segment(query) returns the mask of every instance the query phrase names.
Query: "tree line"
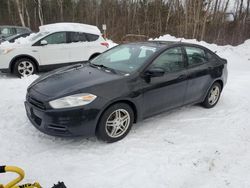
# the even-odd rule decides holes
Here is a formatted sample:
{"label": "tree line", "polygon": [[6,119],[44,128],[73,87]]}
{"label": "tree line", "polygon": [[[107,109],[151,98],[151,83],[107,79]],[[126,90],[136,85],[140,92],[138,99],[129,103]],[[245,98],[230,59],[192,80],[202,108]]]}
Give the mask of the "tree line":
{"label": "tree line", "polygon": [[250,37],[250,21],[249,8],[250,0],[159,0],[0,0],[0,25],[21,25],[29,27],[34,31],[38,31],[40,25],[58,22],[76,22],[96,25],[101,29],[103,24],[107,24],[107,33],[109,38],[117,42],[119,42],[124,35],[129,34],[136,34],[145,35],[154,38],[166,34],[170,34],[178,37],[193,38],[219,44],[231,44],[235,45],[241,43]]}

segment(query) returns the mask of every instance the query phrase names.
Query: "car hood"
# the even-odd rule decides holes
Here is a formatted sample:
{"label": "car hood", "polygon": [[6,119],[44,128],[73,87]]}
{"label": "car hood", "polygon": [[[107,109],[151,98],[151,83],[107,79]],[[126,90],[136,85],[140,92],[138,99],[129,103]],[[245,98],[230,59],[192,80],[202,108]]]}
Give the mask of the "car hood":
{"label": "car hood", "polygon": [[110,81],[118,80],[123,77],[122,75],[113,73],[108,71],[90,66],[86,64],[76,64],[78,65],[69,66],[58,69],[48,73],[40,77],[31,84],[28,89],[29,93],[35,92],[41,94],[45,96],[46,100],[50,100],[77,93],[84,92],[91,92],[92,90],[88,88],[99,86]]}
{"label": "car hood", "polygon": [[0,48],[3,49],[13,48],[14,49],[19,48],[23,49],[28,47],[28,49],[31,45],[31,43],[27,41],[26,43],[12,42],[12,43],[8,41],[4,40],[6,41],[1,41],[1,43]]}

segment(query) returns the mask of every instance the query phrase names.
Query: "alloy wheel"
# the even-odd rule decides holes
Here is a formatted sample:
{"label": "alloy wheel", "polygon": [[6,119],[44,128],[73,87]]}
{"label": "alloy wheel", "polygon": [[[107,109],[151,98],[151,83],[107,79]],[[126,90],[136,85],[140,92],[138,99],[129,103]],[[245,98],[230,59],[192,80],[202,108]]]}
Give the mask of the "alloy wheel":
{"label": "alloy wheel", "polygon": [[34,72],[34,66],[31,62],[27,61],[23,61],[19,63],[18,66],[18,73],[19,71],[20,75],[25,76],[29,76],[33,74]]}
{"label": "alloy wheel", "polygon": [[107,134],[112,138],[116,138],[122,136],[127,130],[130,124],[130,116],[128,112],[124,109],[118,109],[111,113],[107,119],[105,129]]}
{"label": "alloy wheel", "polygon": [[209,97],[208,98],[208,102],[210,105],[214,105],[218,100],[220,95],[220,88],[216,85],[214,85],[210,91]]}

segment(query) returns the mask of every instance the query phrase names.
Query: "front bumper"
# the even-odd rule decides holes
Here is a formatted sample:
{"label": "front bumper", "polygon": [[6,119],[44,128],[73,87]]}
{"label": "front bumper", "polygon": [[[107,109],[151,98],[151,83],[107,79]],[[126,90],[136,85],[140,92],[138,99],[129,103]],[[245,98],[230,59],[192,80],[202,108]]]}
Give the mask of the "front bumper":
{"label": "front bumper", "polygon": [[4,54],[0,54],[0,71],[6,73],[10,71],[10,64],[13,57],[14,56],[10,56],[9,54],[2,55]]}
{"label": "front bumper", "polygon": [[62,109],[58,110],[54,109],[45,110],[41,109],[27,101],[25,103],[25,107],[27,115],[32,124],[39,130],[44,133],[49,135],[56,136],[70,137],[77,136],[94,136],[95,132],[96,126],[98,119],[99,110],[95,109],[87,109],[82,107],[70,109]]}

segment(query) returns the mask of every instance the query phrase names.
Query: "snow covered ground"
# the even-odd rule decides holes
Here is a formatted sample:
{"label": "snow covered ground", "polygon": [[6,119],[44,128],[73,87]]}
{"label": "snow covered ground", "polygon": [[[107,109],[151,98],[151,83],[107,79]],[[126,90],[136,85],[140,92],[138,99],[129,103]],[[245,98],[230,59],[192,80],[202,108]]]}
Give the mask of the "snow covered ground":
{"label": "snow covered ground", "polygon": [[[228,64],[229,72],[229,78],[220,100],[216,107],[212,109],[205,109],[197,105],[180,108],[146,120],[135,125],[128,136],[120,142],[112,144],[103,143],[94,138],[86,139],[82,138],[72,139],[57,138],[45,135],[34,128],[26,117],[25,110],[23,104],[27,87],[37,76],[21,79],[5,75],[0,76],[0,83],[1,89],[0,96],[1,100],[0,107],[0,165],[18,165],[26,170],[26,181],[31,182],[38,180],[44,187],[51,187],[53,183],[62,180],[70,188],[82,188],[86,187],[97,188],[103,187],[116,188],[167,188],[221,188],[225,187],[238,188],[250,188],[250,63],[250,39],[243,44],[237,47],[227,46],[217,46],[213,44],[201,43],[229,60]],[[0,182],[5,183],[14,176],[8,174],[0,175]],[[158,40],[181,40],[167,35]],[[190,42],[198,42],[194,40]]]}

